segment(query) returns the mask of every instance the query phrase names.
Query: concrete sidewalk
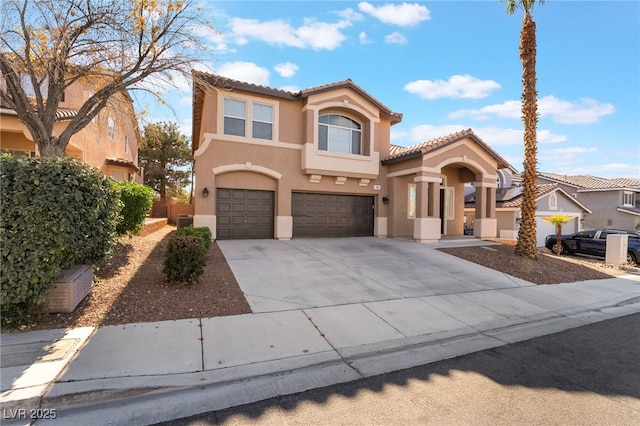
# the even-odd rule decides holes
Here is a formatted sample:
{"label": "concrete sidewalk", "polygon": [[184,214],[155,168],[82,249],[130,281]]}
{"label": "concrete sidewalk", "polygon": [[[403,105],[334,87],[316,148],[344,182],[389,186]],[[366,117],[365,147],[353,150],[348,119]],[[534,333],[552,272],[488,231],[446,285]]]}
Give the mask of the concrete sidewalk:
{"label": "concrete sidewalk", "polygon": [[526,285],[495,289],[460,291],[456,293],[391,299],[225,317],[108,326],[95,330],[88,328],[2,335],[2,399],[4,423],[9,425],[8,418],[24,425],[32,414],[57,418],[38,420],[37,424],[148,424],[248,403],[276,396],[358,379],[504,345],[612,318],[640,312],[640,276],[630,275],[625,277],[558,285]]}

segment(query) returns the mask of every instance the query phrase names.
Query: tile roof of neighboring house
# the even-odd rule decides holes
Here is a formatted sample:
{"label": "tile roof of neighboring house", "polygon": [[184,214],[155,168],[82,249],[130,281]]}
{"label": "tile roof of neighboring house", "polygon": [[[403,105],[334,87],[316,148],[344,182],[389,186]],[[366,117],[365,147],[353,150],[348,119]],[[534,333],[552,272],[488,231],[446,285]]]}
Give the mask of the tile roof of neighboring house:
{"label": "tile roof of neighboring house", "polygon": [[112,165],[126,167],[135,170],[136,172],[140,169],[135,164],[133,161],[121,158],[108,158],[105,160],[107,165]]}
{"label": "tile roof of neighboring house", "polygon": [[[510,188],[506,188],[498,189],[496,195],[496,208],[521,208],[523,201],[522,187],[514,187]],[[574,202],[582,207],[586,212],[591,212],[588,208],[579,202],[573,197],[560,188],[558,184],[554,183],[555,184],[543,184],[537,185],[536,201],[555,191],[563,193]],[[465,196],[465,207],[475,207],[475,192]]]}
{"label": "tile roof of neighboring house", "polygon": [[[59,108],[56,112],[56,121],[68,121],[74,118],[78,114],[78,110],[67,108]],[[2,114],[5,114],[14,116],[18,116],[18,113],[14,110],[8,107],[2,106]]]}
{"label": "tile roof of neighboring house", "polygon": [[392,145],[389,156],[382,160],[383,164],[396,162],[425,155],[426,154],[457,142],[466,138],[471,138],[493,156],[499,163],[498,168],[508,168],[515,172],[516,170],[502,157],[472,131],[472,129],[467,129],[458,132],[427,141],[408,147],[400,147]]}
{"label": "tile roof of neighboring house", "polygon": [[[351,79],[306,89],[304,89],[296,93],[240,81],[217,75],[193,70],[192,74],[194,82],[193,99],[193,135],[198,135],[200,130],[201,118],[201,114],[196,114],[202,107],[202,103],[204,98],[203,85],[207,85],[224,90],[238,90],[289,100],[302,100],[312,95],[342,88],[350,88],[378,107],[383,115],[387,118],[394,124],[402,121],[402,114],[394,112],[352,81]],[[193,150],[197,149],[198,141],[194,139],[193,144]]]}
{"label": "tile roof of neighboring house", "polygon": [[539,172],[537,176],[560,183],[567,184],[580,189],[612,189],[627,188],[640,187],[640,179],[630,178],[622,178],[608,179],[586,175],[577,175],[571,176]]}

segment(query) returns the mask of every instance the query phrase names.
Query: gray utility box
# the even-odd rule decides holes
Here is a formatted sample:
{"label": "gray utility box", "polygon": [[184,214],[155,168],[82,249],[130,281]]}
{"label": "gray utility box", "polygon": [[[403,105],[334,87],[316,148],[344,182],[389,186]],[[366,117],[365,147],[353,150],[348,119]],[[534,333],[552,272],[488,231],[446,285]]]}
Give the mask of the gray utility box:
{"label": "gray utility box", "polygon": [[622,234],[608,234],[606,241],[605,263],[611,264],[615,267],[627,263],[628,235]]}
{"label": "gray utility box", "polygon": [[49,285],[49,289],[45,301],[45,311],[51,313],[68,313],[73,312],[80,303],[91,291],[93,284],[93,271],[91,266],[85,265],[80,265],[63,270],[59,276]]}

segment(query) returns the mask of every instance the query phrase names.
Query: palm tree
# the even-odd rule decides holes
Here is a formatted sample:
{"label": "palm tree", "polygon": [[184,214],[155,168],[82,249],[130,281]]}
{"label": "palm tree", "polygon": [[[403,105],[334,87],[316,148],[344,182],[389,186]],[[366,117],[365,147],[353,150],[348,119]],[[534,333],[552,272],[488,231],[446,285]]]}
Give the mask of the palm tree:
{"label": "palm tree", "polygon": [[[537,259],[536,226],[535,216],[536,208],[537,150],[537,101],[536,78],[536,25],[532,18],[531,13],[536,0],[501,0],[507,3],[507,13],[512,14],[520,7],[524,12],[524,18],[520,36],[520,59],[522,63],[523,75],[522,109],[524,128],[524,161],[523,184],[523,203],[521,209],[522,218],[515,250],[516,255]],[[545,0],[537,0],[541,5]]]}
{"label": "palm tree", "polygon": [[545,217],[544,220],[553,224],[556,226],[556,243],[554,251],[558,255],[562,254],[563,249],[561,240],[562,230],[562,225],[574,218],[566,215],[555,215],[550,217]]}

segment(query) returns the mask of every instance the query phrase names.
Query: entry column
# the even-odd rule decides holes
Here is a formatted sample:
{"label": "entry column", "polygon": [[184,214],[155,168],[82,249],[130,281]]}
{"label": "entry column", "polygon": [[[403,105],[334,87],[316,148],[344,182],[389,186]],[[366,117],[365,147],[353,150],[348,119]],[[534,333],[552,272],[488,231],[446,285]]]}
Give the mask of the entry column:
{"label": "entry column", "polygon": [[440,194],[439,188],[441,181],[439,176],[419,175],[414,178],[416,185],[416,216],[414,220],[414,230],[413,235],[416,242],[423,243],[438,242],[441,236],[441,224],[439,216]]}
{"label": "entry column", "polygon": [[474,236],[478,238],[495,238],[497,234],[496,201],[496,188],[497,186],[495,182],[487,182],[481,181],[475,183],[476,190],[475,199],[475,205]]}

